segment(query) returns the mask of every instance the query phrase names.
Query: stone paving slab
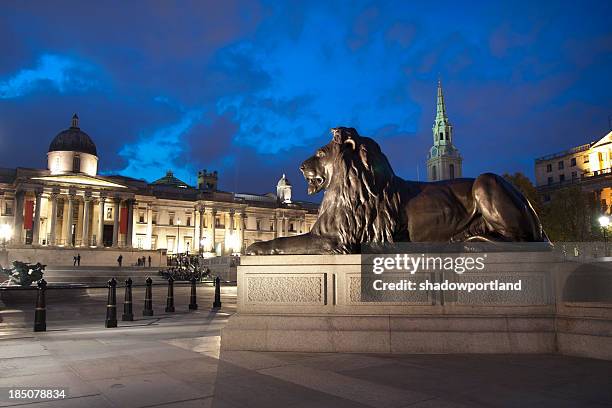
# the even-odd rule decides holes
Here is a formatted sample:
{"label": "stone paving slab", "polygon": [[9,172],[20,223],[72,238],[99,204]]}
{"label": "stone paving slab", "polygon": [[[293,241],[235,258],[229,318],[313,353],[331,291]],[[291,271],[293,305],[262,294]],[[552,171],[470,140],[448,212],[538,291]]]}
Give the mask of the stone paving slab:
{"label": "stone paving slab", "polygon": [[[42,333],[0,325],[0,370],[0,387],[68,387],[69,399],[41,402],[31,404],[0,399],[0,406],[50,407],[123,408],[140,407],[199,408],[290,407],[332,407],[455,408],[478,407],[591,407],[612,406],[612,362],[555,355],[409,355],[219,351],[220,331],[235,308],[235,297],[227,297],[222,310],[214,313],[205,308],[189,313],[163,314],[129,323],[121,321],[118,329],[105,329],[97,312],[80,316],[82,321],[54,322],[54,330]],[[203,303],[211,300],[210,293],[203,293]]]}

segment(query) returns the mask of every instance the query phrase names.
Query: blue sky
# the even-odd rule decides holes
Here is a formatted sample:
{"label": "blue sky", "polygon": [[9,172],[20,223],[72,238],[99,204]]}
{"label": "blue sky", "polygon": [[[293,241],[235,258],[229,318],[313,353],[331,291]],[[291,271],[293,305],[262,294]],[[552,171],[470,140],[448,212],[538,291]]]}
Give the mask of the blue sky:
{"label": "blue sky", "polygon": [[607,133],[611,107],[612,30],[607,19],[612,14],[608,2],[474,2],[469,5],[452,2],[363,2],[333,1],[113,2],[95,3],[59,1],[0,4],[0,167],[44,167],[47,147],[54,135],[69,125],[72,112],[80,113],[82,127],[97,142],[102,172],[155,180],[171,168],[183,180],[193,183],[198,169],[218,170],[222,189],[262,193],[271,190],[283,172],[287,174],[298,197],[305,198],[305,185],[298,171],[299,163],[329,139],[328,128],[340,125],[351,126],[379,141],[398,175],[411,179],[423,176],[435,110],[436,80],[441,77],[457,145],[464,157],[464,175],[475,176],[484,171],[533,173],[533,158],[597,139]]}

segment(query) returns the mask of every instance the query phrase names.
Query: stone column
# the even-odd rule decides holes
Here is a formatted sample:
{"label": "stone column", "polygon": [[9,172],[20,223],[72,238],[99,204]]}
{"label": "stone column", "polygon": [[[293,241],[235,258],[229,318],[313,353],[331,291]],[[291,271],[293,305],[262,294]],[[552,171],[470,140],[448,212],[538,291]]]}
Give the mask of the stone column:
{"label": "stone column", "polygon": [[105,197],[101,196],[98,202],[99,210],[98,228],[97,241],[96,243],[97,247],[102,248],[104,244],[103,241],[104,222],[105,212]]}
{"label": "stone column", "polygon": [[113,233],[112,246],[114,247],[118,247],[119,231],[119,214],[120,210],[121,200],[120,198],[114,198],[114,205],[115,203],[113,217],[114,215],[113,226]]}
{"label": "stone column", "polygon": [[236,229],[235,224],[235,210],[231,209],[229,213],[230,219],[230,226],[229,233],[228,233],[226,228],[226,234],[228,234],[231,246],[229,249],[229,254],[231,254],[236,251],[235,250],[234,246]]}
{"label": "stone column", "polygon": [[49,245],[56,246],[56,238],[57,216],[58,209],[57,206],[57,199],[58,195],[54,192],[50,196],[51,203],[50,230],[50,234]]}
{"label": "stone column", "polygon": [[82,242],[82,246],[87,247],[90,245],[89,230],[89,220],[90,214],[91,196],[85,195],[83,203],[83,221]]}
{"label": "stone column", "polygon": [[242,253],[242,251],[244,247],[244,240],[245,218],[245,214],[242,210],[239,214],[238,236],[239,247],[236,252]]}
{"label": "stone column", "polygon": [[32,245],[40,245],[40,225],[41,211],[42,191],[35,191],[36,198],[35,203],[35,208],[34,221],[32,235]]}
{"label": "stone column", "polygon": [[274,232],[274,238],[277,238],[278,236],[278,223],[276,215],[274,215],[272,219],[273,228]]}
{"label": "stone column", "polygon": [[211,227],[212,233],[211,231],[212,252],[216,252],[216,220],[217,210],[213,208],[211,211],[212,218]]}
{"label": "stone column", "polygon": [[285,217],[282,213],[279,219],[279,223],[278,227],[279,231],[279,235],[280,237],[284,237],[285,235]]}
{"label": "stone column", "polygon": [[24,216],[24,209],[25,191],[17,191],[15,194],[15,203],[14,207],[15,211],[14,216],[14,229],[13,234],[14,242],[18,244],[22,243],[23,228]]}
{"label": "stone column", "polygon": [[153,249],[152,246],[152,207],[150,203],[148,203],[147,206],[147,230],[146,228],[147,243],[149,243],[145,246],[146,248],[148,244],[148,249]]}
{"label": "stone column", "polygon": [[126,241],[126,245],[128,248],[132,248],[133,232],[133,222],[134,216],[133,212],[134,204],[134,200],[131,199],[126,201],[126,202],[128,209],[128,224]]}
{"label": "stone column", "polygon": [[68,208],[67,213],[65,217],[67,221],[66,222],[66,241],[65,246],[72,246],[72,230],[74,202],[75,198],[74,194],[70,192],[68,199]]}
{"label": "stone column", "polygon": [[200,216],[199,223],[198,246],[200,252],[203,252],[204,250],[201,243],[203,238],[204,238],[203,233],[204,227],[205,207],[203,206],[199,206],[198,208],[199,218]]}

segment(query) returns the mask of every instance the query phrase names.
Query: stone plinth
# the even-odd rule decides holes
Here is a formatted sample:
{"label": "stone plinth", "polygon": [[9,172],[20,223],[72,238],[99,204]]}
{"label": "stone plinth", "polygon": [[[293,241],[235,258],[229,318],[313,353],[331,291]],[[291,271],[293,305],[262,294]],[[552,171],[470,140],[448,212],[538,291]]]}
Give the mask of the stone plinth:
{"label": "stone plinth", "polygon": [[563,299],[567,279],[581,264],[565,262],[553,253],[488,253],[484,271],[457,274],[453,272],[421,271],[412,276],[414,280],[470,282],[501,281],[522,281],[522,290],[518,292],[465,292],[439,291],[411,292],[391,301],[363,302],[361,295],[361,255],[250,256],[242,258],[238,271],[238,313],[231,317],[222,334],[221,348],[227,350],[327,352],[418,353],[551,353],[556,352],[612,359],[612,303],[578,304]]}

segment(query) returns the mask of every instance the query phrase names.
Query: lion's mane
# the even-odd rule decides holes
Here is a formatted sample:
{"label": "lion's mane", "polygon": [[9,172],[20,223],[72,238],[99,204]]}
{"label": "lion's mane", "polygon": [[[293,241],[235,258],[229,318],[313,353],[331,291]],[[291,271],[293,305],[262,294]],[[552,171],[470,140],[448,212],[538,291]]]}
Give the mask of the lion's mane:
{"label": "lion's mane", "polygon": [[361,243],[368,243],[372,244],[393,242],[393,238],[399,216],[400,199],[397,187],[398,179],[395,175],[387,159],[376,142],[369,138],[359,136],[354,128],[335,128],[333,132],[349,132],[336,139],[338,143],[347,143],[344,139],[348,138],[352,147],[340,149],[333,159],[333,174],[319,210],[318,219],[310,233],[336,238],[339,244],[333,250],[337,253],[359,253]]}

